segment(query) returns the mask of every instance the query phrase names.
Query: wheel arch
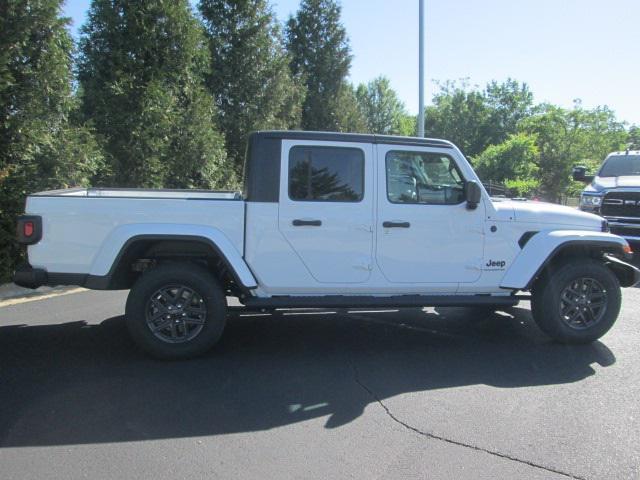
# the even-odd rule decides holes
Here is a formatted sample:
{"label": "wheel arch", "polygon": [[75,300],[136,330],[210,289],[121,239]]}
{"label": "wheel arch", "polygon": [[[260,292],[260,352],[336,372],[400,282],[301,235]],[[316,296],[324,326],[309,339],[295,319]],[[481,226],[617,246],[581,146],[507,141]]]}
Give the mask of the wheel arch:
{"label": "wheel arch", "polygon": [[257,285],[253,275],[240,254],[223,233],[216,229],[205,227],[208,231],[201,229],[194,231],[185,227],[181,233],[173,232],[163,232],[145,225],[144,232],[125,235],[112,234],[105,241],[94,261],[87,283],[88,288],[103,289],[126,289],[131,287],[141,272],[153,263],[169,261],[189,261],[203,264],[223,282],[226,287],[246,293]]}
{"label": "wheel arch", "polygon": [[[629,246],[626,241],[620,237],[605,232],[555,231],[537,233],[527,242],[506,273],[499,285],[503,288],[522,290],[530,290],[537,279],[550,272],[557,266],[571,258],[592,258],[601,259],[609,265],[610,264],[604,256],[608,254],[625,255],[625,248]],[[626,268],[634,268],[619,260],[615,267],[610,267],[619,279],[622,286],[629,282],[629,278],[634,276],[626,272]]]}

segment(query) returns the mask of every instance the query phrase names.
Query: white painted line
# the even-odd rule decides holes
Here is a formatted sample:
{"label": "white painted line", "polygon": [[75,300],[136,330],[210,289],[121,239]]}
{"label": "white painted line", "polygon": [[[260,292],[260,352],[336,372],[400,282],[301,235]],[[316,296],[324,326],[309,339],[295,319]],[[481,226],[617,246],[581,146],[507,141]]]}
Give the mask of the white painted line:
{"label": "white painted line", "polygon": [[323,311],[317,312],[313,311],[315,312],[283,312],[283,315],[287,316],[296,315],[296,316],[301,315],[326,315],[337,314],[337,312],[333,311]]}
{"label": "white painted line", "polygon": [[348,313],[354,313],[352,314],[363,313],[396,313],[400,311],[397,309],[390,309],[388,310],[348,310]]}
{"label": "white painted line", "polygon": [[72,289],[59,291],[41,295],[36,295],[24,297],[8,299],[0,301],[0,308],[5,307],[26,303],[48,299],[82,292],[87,291],[87,289],[83,288],[74,288]]}

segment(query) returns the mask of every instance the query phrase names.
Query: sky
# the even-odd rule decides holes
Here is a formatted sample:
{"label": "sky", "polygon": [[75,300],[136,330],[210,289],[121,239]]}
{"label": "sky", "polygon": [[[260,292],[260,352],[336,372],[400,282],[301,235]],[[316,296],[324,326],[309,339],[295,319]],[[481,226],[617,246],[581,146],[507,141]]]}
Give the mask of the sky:
{"label": "sky", "polygon": [[[427,102],[437,89],[437,83],[449,80],[468,79],[468,84],[482,86],[492,80],[502,81],[510,77],[529,84],[537,102],[549,102],[570,108],[574,99],[581,99],[585,107],[607,105],[615,111],[619,119],[640,126],[640,0],[425,0],[426,24],[425,35],[426,51],[425,60],[426,96]],[[418,111],[418,0],[342,0],[342,19],[348,33],[353,56],[350,81],[358,84],[382,75],[387,76],[409,111],[414,114]],[[71,31],[76,37],[79,26],[84,22],[90,0],[67,0],[63,13],[72,19]],[[283,22],[298,9],[299,0],[272,0],[271,4],[279,20]]]}

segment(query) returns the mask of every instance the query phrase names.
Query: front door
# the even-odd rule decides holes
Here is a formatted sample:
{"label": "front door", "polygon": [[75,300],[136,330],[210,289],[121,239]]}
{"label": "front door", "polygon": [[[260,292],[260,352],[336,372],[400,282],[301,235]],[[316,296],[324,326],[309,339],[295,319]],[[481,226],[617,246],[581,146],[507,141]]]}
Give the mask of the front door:
{"label": "front door", "polygon": [[279,212],[279,230],[315,280],[321,283],[359,283],[367,281],[371,272],[373,260],[373,212],[374,204],[373,185],[373,149],[372,144],[346,143],[339,144],[307,141],[283,141]]}
{"label": "front door", "polygon": [[478,281],[481,274],[480,269],[484,245],[483,225],[484,219],[484,203],[480,203],[475,210],[467,209],[464,193],[464,179],[461,168],[457,165],[455,152],[448,149],[377,145],[378,187],[378,215],[376,225],[377,243],[376,260],[385,278],[392,283],[452,284]]}

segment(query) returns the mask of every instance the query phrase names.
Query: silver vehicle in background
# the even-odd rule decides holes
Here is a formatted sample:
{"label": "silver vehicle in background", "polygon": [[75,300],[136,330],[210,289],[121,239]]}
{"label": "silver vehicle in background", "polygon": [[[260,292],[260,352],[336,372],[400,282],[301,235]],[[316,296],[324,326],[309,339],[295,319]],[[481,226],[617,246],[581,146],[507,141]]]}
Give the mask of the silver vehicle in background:
{"label": "silver vehicle in background", "polygon": [[640,243],[640,150],[628,150],[620,152],[613,152],[608,155],[596,175],[587,175],[585,167],[581,166],[573,167],[573,180],[588,182],[588,184],[582,193],[580,201],[581,210],[602,215],[608,222],[612,233],[623,237],[630,243]]}

